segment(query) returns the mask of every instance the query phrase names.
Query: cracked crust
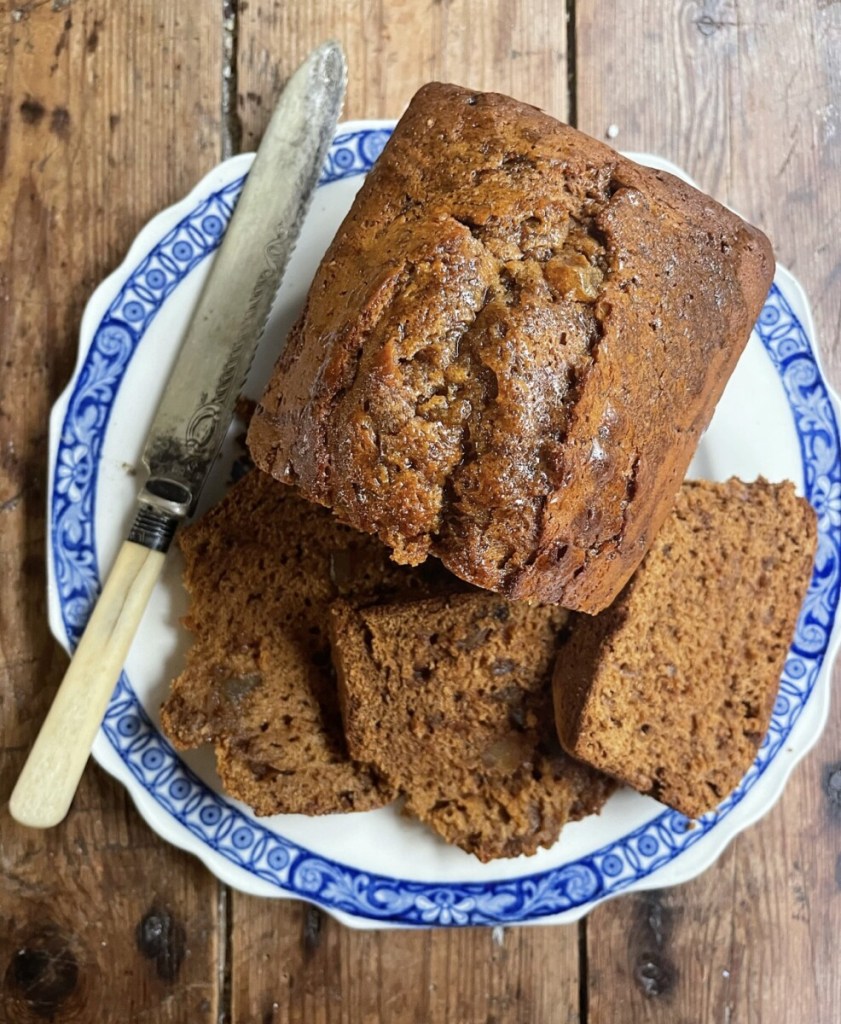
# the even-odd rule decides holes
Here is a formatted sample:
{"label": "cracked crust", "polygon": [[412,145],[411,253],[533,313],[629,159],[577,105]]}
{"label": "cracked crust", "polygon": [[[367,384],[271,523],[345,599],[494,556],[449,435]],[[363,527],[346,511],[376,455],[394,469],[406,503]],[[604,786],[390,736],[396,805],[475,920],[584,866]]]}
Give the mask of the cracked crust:
{"label": "cracked crust", "polygon": [[707,197],[667,174],[636,166],[610,149],[534,109],[507,98],[433,83],[419,91],[368,178],[318,270],[304,309],[252,422],[248,444],[258,466],[333,510],[341,520],[384,539],[399,562],[418,564],[431,553],[463,579],[513,598],[541,599],[594,613],[611,602],[635,569],[666,514],[764,299],[773,274],[773,256],[764,236]]}

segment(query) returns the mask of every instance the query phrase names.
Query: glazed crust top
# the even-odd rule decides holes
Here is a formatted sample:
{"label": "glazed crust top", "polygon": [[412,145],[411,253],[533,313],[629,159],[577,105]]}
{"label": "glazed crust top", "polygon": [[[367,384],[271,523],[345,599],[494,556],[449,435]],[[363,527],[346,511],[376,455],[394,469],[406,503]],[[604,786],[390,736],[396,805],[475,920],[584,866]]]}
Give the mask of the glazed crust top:
{"label": "glazed crust top", "polygon": [[317,272],[306,303],[251,424],[248,443],[257,465],[333,511],[345,523],[381,536],[401,562],[419,563],[432,553],[464,580],[509,596],[554,602],[592,613],[608,605],[629,579],[671,506],[697,444],[749,335],[773,278],[774,258],[766,236],[714,201],[666,172],[641,167],[547,114],[509,98],[435,83],[420,89],[364,184]]}

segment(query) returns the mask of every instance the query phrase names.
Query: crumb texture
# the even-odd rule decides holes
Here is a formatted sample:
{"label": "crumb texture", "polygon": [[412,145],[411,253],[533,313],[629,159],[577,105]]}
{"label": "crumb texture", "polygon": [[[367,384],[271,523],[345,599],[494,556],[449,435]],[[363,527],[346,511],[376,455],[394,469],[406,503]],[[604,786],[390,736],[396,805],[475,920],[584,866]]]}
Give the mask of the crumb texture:
{"label": "crumb texture", "polygon": [[792,484],[746,483],[733,479],[726,483],[692,482],[684,484],[674,509],[629,585],[609,609],[597,617],[578,616],[559,655],[553,682],[557,722],[562,745],[571,754],[694,818],[717,806],[741,781],[766,733],[796,621],[810,579],[816,544],[816,517],[807,500],[797,497]]}
{"label": "crumb texture", "polygon": [[612,782],[563,755],[555,734],[551,702],[551,673],[558,641],[567,613],[555,607],[512,604],[494,595],[474,593],[355,609],[347,602],[336,603],[331,614],[331,637],[348,743],[353,756],[370,763],[405,797],[405,812],[429,824],[440,836],[484,860],[534,853],[539,846],[552,846],[565,822],[599,810],[613,787]]}
{"label": "crumb texture", "polygon": [[249,446],[256,463],[360,530],[378,534],[401,563],[418,564],[431,554],[470,583],[516,598],[534,598],[593,613],[609,604],[629,578],[671,504],[698,441],[751,330],[773,276],[773,257],[765,236],[707,197],[667,174],[637,166],[607,147],[540,112],[503,96],[432,83],[417,94],[361,190],[316,275],[306,305],[251,423]]}
{"label": "crumb texture", "polygon": [[370,809],[393,799],[393,789],[372,769],[347,757],[326,630],[329,602],[342,596],[359,600],[434,592],[446,575],[432,563],[426,572],[396,566],[377,540],[339,524],[326,510],[312,505],[266,475],[253,470],[235,485],[218,505],[180,534],[190,606],[185,624],[194,637],[185,669],[174,682],[160,714],[164,731],[179,749],[192,748],[208,742],[215,744],[219,774],[226,791],[264,815],[284,812],[314,814]]}

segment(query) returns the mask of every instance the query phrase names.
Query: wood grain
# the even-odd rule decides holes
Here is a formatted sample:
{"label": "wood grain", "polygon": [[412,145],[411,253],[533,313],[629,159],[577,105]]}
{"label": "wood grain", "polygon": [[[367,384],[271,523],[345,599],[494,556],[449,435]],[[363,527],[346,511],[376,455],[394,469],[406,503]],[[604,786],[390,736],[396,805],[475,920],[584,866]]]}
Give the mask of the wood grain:
{"label": "wood grain", "polygon": [[349,77],[344,119],[398,117],[418,87],[432,80],[450,81],[480,89],[507,92],[546,108],[560,118],[566,117],[568,92],[566,53],[567,31],[565,5],[554,0],[530,0],[526,3],[511,3],[506,0],[388,0],[311,0],[307,3],[288,3],[281,0],[249,0],[238,19],[237,108],[242,124],[242,144],[245,149],[255,148],[267,120],[271,102],[290,73],[315,45],[327,38],[337,38],[348,56]]}
{"label": "wood grain", "polygon": [[[329,918],[298,904],[261,902],[234,894],[231,957],[232,1021],[353,1022],[495,1024],[578,1021],[578,943],[576,928],[505,930],[502,945],[495,944],[490,930],[417,932],[372,934],[345,930]],[[348,55],[349,81],[345,118],[398,117],[417,88],[434,78],[512,93],[566,117],[567,109],[566,25],[564,5],[547,0],[514,5],[503,0],[443,0],[439,2],[328,0],[299,4],[250,1],[238,18],[237,102],[244,149],[257,145],[278,88],[308,51],[325,38],[339,38]]]}
{"label": "wood grain", "polygon": [[485,929],[359,932],[344,927],[314,908],[295,902],[270,903],[241,896],[234,896],[231,1020],[237,1022],[255,1021],[316,1024],[496,1024],[577,1023],[579,1019],[576,928]]}
{"label": "wood grain", "polygon": [[[58,0],[5,5],[0,34],[0,236],[0,358],[0,755],[0,799],[6,800],[67,661],[48,635],[45,620],[45,520],[48,412],[75,363],[80,312],[92,288],[121,258],[138,229],[154,211],[177,198],[219,157],[221,52],[219,13],[186,4],[112,5],[103,0],[82,5]],[[11,1021],[216,1021],[217,1002],[217,885],[192,859],[166,846],[141,822],[122,789],[91,766],[67,822],[51,832],[37,833],[18,827],[3,809],[0,827],[0,1019]]]}
{"label": "wood grain", "polygon": [[[436,78],[512,93],[564,117],[573,110],[581,127],[626,149],[653,150],[678,161],[708,189],[769,230],[781,261],[796,272],[810,293],[831,378],[841,384],[841,3],[749,0],[640,0],[635,4],[582,0],[573,3],[574,60],[568,62],[566,6],[553,0],[306,0],[241,0],[239,6],[146,0],[132,5],[96,0],[22,0],[6,5],[0,32],[0,321],[0,801],[6,798],[67,661],[43,625],[47,411],[72,370],[80,312],[93,286],[118,263],[138,229],[154,211],[178,198],[228,149],[255,147],[281,83],[310,49],[324,38],[339,37],[348,52],[351,71],[346,118],[397,116],[420,84]],[[545,1022],[834,1022],[841,1018],[841,975],[836,962],[841,913],[841,708],[834,708],[820,744],[798,769],[775,811],[732,844],[712,870],[684,887],[620,899],[597,910],[587,922],[583,977],[575,928],[365,933],[350,931],[301,903],[260,901],[224,891],[197,862],[160,842],[142,823],[119,786],[90,767],[67,823],[47,835],[20,829],[0,811],[0,1020],[228,1022],[541,1024]],[[233,109],[222,117],[226,91]]]}
{"label": "wood grain", "polygon": [[[730,203],[769,233],[780,261],[796,272],[810,296],[825,362],[836,387],[841,381],[841,102],[841,6],[825,2],[793,5],[752,0],[669,3],[647,0],[635,5],[577,4],[577,109],[580,128],[611,141],[623,149],[661,153],[686,168],[706,190]],[[834,938],[841,933],[841,775],[832,774],[841,760],[841,707],[836,703],[820,744],[795,771],[780,803],[766,819],[742,835],[711,870],[690,884],[661,893],[633,896],[597,909],[587,923],[590,1024],[613,1021],[620,1000],[625,1021],[833,1022],[841,1018],[841,981]]]}

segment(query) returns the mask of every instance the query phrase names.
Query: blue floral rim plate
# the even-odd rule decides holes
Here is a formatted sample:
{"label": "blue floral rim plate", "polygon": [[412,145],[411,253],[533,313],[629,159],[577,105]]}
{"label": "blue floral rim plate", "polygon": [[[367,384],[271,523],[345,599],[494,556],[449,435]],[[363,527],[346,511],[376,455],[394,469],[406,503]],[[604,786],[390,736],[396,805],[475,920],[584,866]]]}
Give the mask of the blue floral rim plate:
{"label": "blue floral rim plate", "polygon": [[[258,820],[246,808],[223,796],[208,758],[182,758],[158,730],[157,709],[185,644],[175,620],[183,603],[176,564],[163,582],[111,702],[93,752],[100,763],[126,785],[143,816],[165,839],[198,855],[221,880],[249,893],[306,898],[356,927],[497,924],[574,920],[608,897],[635,889],[668,885],[691,877],[712,863],[731,838],[771,807],[796,762],[818,738],[828,709],[828,667],[837,646],[836,616],[841,578],[841,455],[836,402],[822,374],[806,297],[789,273],[779,270],[745,355],[698,453],[695,475],[794,478],[819,516],[819,549],[814,574],[787,661],[769,733],[743,783],[720,807],[695,824],[645,798],[625,793],[611,800],[602,816],[569,826],[556,847],[533,858],[483,865],[401,819],[395,809],[321,820],[292,816]],[[123,264],[93,295],[83,318],[77,368],[51,419],[49,619],[55,636],[70,649],[77,641],[130,514],[143,437],[175,351],[174,347],[240,191],[251,157],[245,154],[216,167],[184,201],[158,215],[139,235]],[[312,208],[248,386],[257,395],[325,247],[390,133],[390,122],[355,122],[339,127]],[[677,167],[642,154],[636,159],[681,174]],[[225,489],[222,467],[209,500]]]}

